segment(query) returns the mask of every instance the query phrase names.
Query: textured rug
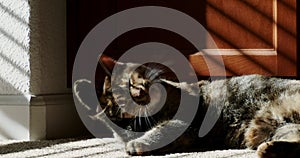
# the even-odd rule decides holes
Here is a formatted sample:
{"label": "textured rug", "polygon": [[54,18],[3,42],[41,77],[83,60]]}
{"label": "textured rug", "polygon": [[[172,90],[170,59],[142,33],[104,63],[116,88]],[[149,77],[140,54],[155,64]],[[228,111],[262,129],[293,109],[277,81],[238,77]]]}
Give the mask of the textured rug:
{"label": "textured rug", "polygon": [[[117,158],[130,157],[125,153],[124,149],[124,145],[113,138],[93,138],[91,139],[69,139],[53,140],[31,141],[0,141],[0,158],[37,158],[41,157],[48,158],[73,158],[100,157]],[[190,158],[188,157],[196,158],[229,158],[233,157],[238,158],[257,158],[254,150],[228,150],[212,151],[192,153],[179,153],[162,156],[146,156],[150,158],[152,157],[175,158]]]}

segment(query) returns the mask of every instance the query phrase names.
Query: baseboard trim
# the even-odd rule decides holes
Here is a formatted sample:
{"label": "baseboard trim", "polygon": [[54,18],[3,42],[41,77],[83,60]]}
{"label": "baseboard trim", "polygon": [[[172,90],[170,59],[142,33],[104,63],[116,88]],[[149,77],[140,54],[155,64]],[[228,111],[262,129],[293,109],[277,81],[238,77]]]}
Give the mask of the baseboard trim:
{"label": "baseboard trim", "polygon": [[85,135],[89,133],[84,126],[79,117],[77,113],[76,108],[74,104],[72,93],[68,94],[56,94],[36,96],[26,95],[0,95],[0,119],[7,120],[7,123],[1,123],[0,127],[0,139],[34,140],[49,139],[72,137]]}
{"label": "baseboard trim", "polygon": [[0,106],[8,106],[12,105],[17,106],[29,106],[30,104],[30,100],[32,96],[30,95],[0,95]]}
{"label": "baseboard trim", "polygon": [[0,118],[1,122],[0,127],[0,140],[14,139],[15,140],[29,140],[30,138],[30,133],[29,129],[30,123],[30,103],[31,95],[0,95]]}
{"label": "baseboard trim", "polygon": [[68,94],[57,94],[41,95],[33,97],[32,97],[30,106],[43,106],[48,105],[46,106],[55,105],[70,105],[74,103],[72,95],[72,93]]}
{"label": "baseboard trim", "polygon": [[[75,106],[72,93],[67,94],[55,94],[32,97],[31,102],[31,110],[32,114],[31,123],[31,139],[54,139],[72,137],[86,135],[88,132],[83,124],[80,119]],[[40,120],[45,119],[42,121]]]}

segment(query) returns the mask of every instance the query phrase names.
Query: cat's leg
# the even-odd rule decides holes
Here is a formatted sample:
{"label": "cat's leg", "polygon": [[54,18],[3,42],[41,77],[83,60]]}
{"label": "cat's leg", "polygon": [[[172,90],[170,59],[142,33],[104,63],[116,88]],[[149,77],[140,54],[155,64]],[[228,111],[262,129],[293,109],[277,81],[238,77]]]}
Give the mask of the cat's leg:
{"label": "cat's leg", "polygon": [[295,158],[300,156],[300,124],[288,124],[284,126],[283,126],[276,130],[275,135],[273,136],[271,141],[263,143],[258,147],[257,152],[260,158],[279,158],[283,157],[288,158]]}
{"label": "cat's leg", "polygon": [[[175,149],[176,148],[174,145],[178,143],[172,141],[176,140],[173,137],[183,132],[187,128],[188,124],[182,121],[178,120],[169,120],[171,121],[166,121],[158,125],[152,129],[148,131],[142,136],[136,139],[129,141],[126,145],[126,152],[130,155],[149,155],[153,153],[157,154],[161,154],[165,152],[169,152]],[[169,143],[174,142],[172,147],[165,148],[161,151],[160,149]],[[185,143],[189,143],[188,140],[185,140]],[[165,151],[165,149],[170,150],[170,151]],[[182,146],[184,144],[178,144]]]}
{"label": "cat's leg", "polygon": [[275,132],[275,131],[278,126],[277,122],[272,119],[272,115],[268,112],[265,112],[264,116],[258,116],[249,123],[248,127],[245,132],[244,139],[244,145],[249,148],[251,149],[255,149],[262,143],[268,141],[270,141],[272,136]]}

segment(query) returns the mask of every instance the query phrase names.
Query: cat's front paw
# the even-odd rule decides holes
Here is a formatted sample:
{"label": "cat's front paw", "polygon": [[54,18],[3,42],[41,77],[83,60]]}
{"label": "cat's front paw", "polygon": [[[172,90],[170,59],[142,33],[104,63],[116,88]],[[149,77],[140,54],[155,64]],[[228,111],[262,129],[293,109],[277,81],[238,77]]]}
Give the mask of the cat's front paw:
{"label": "cat's front paw", "polygon": [[257,155],[258,153],[259,158],[271,158],[276,157],[276,155],[273,150],[274,150],[274,143],[272,140],[271,142],[267,142],[263,143],[262,144],[258,146],[257,151]]}
{"label": "cat's front paw", "polygon": [[300,151],[300,143],[298,142],[294,142],[276,141],[271,141],[269,142],[263,143],[260,145],[259,146],[257,150],[257,153],[260,158],[283,158],[281,157],[288,158],[294,158],[299,157]]}
{"label": "cat's front paw", "polygon": [[126,145],[126,149],[125,147],[127,153],[130,155],[137,155],[139,156],[143,155],[147,155],[149,148],[149,144],[146,143],[140,140],[131,140],[133,141],[129,141]]}

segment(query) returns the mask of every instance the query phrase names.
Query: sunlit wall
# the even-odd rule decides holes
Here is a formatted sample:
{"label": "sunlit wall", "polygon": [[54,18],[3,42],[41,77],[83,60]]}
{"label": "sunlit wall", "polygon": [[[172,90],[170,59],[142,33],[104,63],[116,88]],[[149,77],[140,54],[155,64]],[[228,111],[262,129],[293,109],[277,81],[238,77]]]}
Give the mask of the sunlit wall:
{"label": "sunlit wall", "polygon": [[0,0],[0,94],[28,94],[30,86],[29,84],[30,80],[30,55],[29,51],[30,35],[29,21],[30,13],[30,9],[29,5],[28,0]]}

